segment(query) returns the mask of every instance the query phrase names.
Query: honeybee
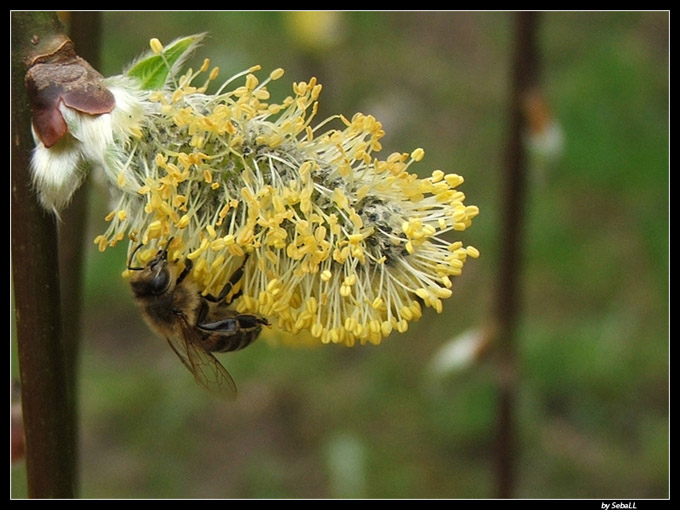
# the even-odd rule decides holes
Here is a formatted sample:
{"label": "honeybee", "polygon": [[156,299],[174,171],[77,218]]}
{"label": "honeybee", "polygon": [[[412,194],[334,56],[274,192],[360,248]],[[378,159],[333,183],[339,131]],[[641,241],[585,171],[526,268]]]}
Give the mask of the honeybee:
{"label": "honeybee", "polygon": [[173,239],[170,239],[147,264],[141,267],[133,267],[132,262],[141,244],[131,253],[126,269],[136,272],[131,276],[130,285],[136,302],[146,322],[155,333],[166,338],[171,348],[193,375],[197,383],[222,397],[235,398],[237,391],[235,383],[228,372],[212,353],[236,351],[249,345],[256,340],[263,326],[271,325],[266,319],[252,314],[241,314],[227,307],[236,296],[226,299],[243,275],[244,262],[232,275],[218,296],[201,295],[196,284],[189,276],[193,265],[191,259],[185,259],[182,271],[177,261],[168,261],[168,247]]}

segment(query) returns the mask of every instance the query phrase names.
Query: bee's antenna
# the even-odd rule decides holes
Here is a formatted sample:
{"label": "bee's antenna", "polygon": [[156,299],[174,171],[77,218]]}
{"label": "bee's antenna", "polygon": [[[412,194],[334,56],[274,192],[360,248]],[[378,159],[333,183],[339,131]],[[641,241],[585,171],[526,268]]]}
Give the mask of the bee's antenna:
{"label": "bee's antenna", "polygon": [[140,243],[133,251],[130,256],[128,260],[127,269],[130,270],[135,271],[139,271],[144,269],[144,267],[131,267],[131,264],[134,257],[137,252],[144,245]]}
{"label": "bee's antenna", "polygon": [[171,237],[167,242],[165,246],[161,251],[163,254],[164,259],[167,259],[168,251],[168,249],[171,243],[174,239],[174,237]]}

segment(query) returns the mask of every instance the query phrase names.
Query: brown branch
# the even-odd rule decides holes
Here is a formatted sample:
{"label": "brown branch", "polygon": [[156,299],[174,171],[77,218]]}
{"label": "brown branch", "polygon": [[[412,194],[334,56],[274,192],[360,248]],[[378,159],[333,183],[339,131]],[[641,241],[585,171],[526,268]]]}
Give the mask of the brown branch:
{"label": "brown branch", "polygon": [[496,448],[496,466],[497,496],[501,498],[512,498],[515,480],[514,457],[515,450],[514,407],[516,388],[516,328],[520,313],[520,276],[522,252],[522,237],[524,229],[524,204],[526,200],[526,151],[522,138],[526,126],[522,105],[527,96],[537,84],[539,63],[536,37],[539,15],[535,12],[519,12],[514,14],[514,44],[509,111],[509,130],[503,179],[503,196],[500,245],[503,249],[498,268],[495,317],[496,333],[495,343],[498,350],[498,406]]}
{"label": "brown branch", "polygon": [[30,129],[31,116],[24,81],[25,74],[32,61],[39,55],[51,52],[66,40],[55,14],[38,12],[12,12],[11,19],[12,69],[11,78],[11,248],[20,375],[21,379],[22,405],[26,442],[26,463],[29,498],[71,498],[74,493],[74,444],[72,408],[68,395],[65,359],[61,328],[57,236],[55,219],[41,208],[30,185],[28,165],[33,142]]}

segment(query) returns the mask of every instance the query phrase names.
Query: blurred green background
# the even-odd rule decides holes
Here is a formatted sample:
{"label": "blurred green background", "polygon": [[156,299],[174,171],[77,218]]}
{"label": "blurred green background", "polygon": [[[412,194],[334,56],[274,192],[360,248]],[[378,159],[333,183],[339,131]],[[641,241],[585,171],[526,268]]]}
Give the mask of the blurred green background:
{"label": "blurred green background", "polygon": [[[81,373],[81,496],[92,498],[486,498],[495,496],[494,445],[497,394],[494,356],[469,361],[435,377],[430,370],[442,346],[465,331],[483,328],[490,318],[500,247],[500,178],[506,139],[513,14],[503,13],[340,13],[312,22],[287,12],[212,13],[104,12],[102,74],[117,74],[157,36],[164,44],[181,35],[207,31],[209,36],[195,58],[195,66],[208,56],[225,77],[259,63],[263,74],[282,66],[287,74],[270,87],[274,99],[283,99],[293,82],[317,76],[323,85],[320,115],[373,113],[385,125],[384,154],[424,147],[427,157],[412,168],[426,176],[435,168],[464,175],[466,202],[480,206],[481,214],[460,238],[480,249],[482,257],[467,264],[440,316],[430,311],[404,335],[394,334],[379,346],[291,348],[260,340],[246,350],[221,357],[239,385],[239,399],[231,405],[217,401],[198,388],[167,346],[146,329],[120,276],[125,264],[124,247],[101,254],[88,243]],[[526,498],[666,498],[669,493],[669,13],[549,13],[539,18],[543,91],[565,140],[560,154],[532,160],[526,215],[521,319],[518,340],[519,384],[516,405],[515,496]],[[106,192],[92,186],[89,243],[103,228],[107,205]],[[12,467],[12,496],[26,495],[23,463]]]}

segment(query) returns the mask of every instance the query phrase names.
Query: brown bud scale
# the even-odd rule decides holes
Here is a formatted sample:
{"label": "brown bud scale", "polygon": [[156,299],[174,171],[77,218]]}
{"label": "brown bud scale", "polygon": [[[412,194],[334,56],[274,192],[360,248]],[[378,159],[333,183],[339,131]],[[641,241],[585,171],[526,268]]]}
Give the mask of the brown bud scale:
{"label": "brown bud scale", "polygon": [[111,112],[115,105],[114,95],[103,85],[103,77],[86,61],[74,53],[72,44],[68,43],[61,46],[56,53],[37,58],[26,74],[25,82],[32,111],[33,125],[39,138],[47,148],[52,147],[65,135],[68,129],[65,121],[59,109],[60,101],[70,108],[86,114],[99,115]]}

